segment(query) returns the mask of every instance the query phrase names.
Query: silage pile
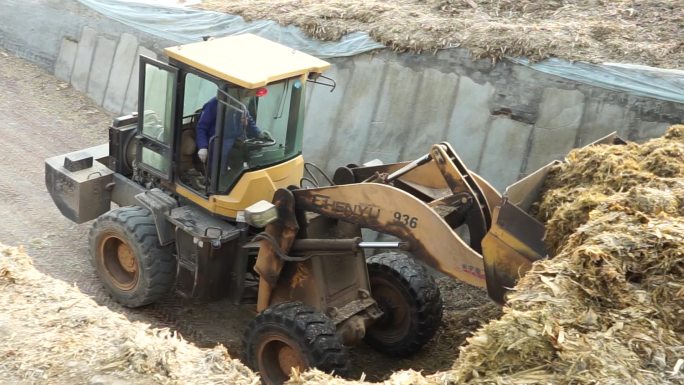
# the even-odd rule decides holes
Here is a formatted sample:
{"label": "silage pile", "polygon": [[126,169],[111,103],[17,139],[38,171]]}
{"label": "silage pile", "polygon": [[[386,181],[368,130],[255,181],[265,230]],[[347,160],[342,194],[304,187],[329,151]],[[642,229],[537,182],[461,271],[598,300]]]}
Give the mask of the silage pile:
{"label": "silage pile", "polygon": [[258,384],[260,379],[238,361],[230,358],[225,348],[218,346],[213,349],[200,349],[186,342],[167,329],[151,329],[148,324],[130,322],[122,315],[96,304],[87,296],[65,283],[46,276],[32,266],[30,258],[19,249],[0,245],[0,338],[0,383],[25,384],[78,384],[99,383],[120,384]]}
{"label": "silage pile", "polygon": [[[556,258],[537,263],[519,283],[510,297],[502,318],[489,323],[468,340],[452,370],[425,377],[415,372],[401,372],[393,375],[386,384],[660,384],[684,384],[684,126],[672,126],[664,137],[639,145],[633,143],[621,146],[602,145],[575,150],[550,174],[537,216],[547,222],[547,243],[556,253]],[[333,385],[345,383],[314,372],[301,375],[292,383]]]}
{"label": "silage pile", "polygon": [[476,58],[491,58],[496,60],[506,56],[524,56],[536,61],[551,56],[571,60],[631,63],[678,69],[684,65],[684,47],[682,35],[682,2],[663,0],[623,0],[609,1],[585,0],[291,0],[203,0],[199,7],[239,15],[248,20],[269,19],[284,25],[295,25],[314,38],[324,40],[337,40],[346,34],[357,31],[366,32],[374,39],[395,51],[428,52],[455,47],[466,47]]}

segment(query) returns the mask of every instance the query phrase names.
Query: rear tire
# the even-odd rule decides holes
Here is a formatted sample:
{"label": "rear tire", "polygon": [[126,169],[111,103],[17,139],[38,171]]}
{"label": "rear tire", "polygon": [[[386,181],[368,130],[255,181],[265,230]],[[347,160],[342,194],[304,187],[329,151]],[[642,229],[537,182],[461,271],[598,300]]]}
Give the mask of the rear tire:
{"label": "rear tire", "polygon": [[384,314],[381,318],[368,329],[364,340],[373,348],[388,355],[399,357],[407,357],[419,351],[434,335],[440,325],[442,316],[442,302],[439,289],[434,279],[425,268],[410,257],[403,254],[389,252],[375,255],[367,259],[367,263],[372,296],[377,302]]}
{"label": "rear tire", "polygon": [[308,368],[314,367],[320,370],[340,376],[348,376],[348,353],[341,340],[337,335],[334,322],[311,307],[298,302],[287,302],[271,306],[256,316],[247,329],[243,343],[245,360],[252,369],[259,372],[264,384],[272,385],[281,384],[287,380],[293,367],[298,367],[301,372]]}
{"label": "rear tire", "polygon": [[136,206],[118,208],[104,214],[94,222],[89,234],[89,241],[91,261],[102,283],[113,299],[127,307],[137,307],[153,303],[170,292],[174,282],[176,271],[176,262],[170,246],[160,247],[155,222],[149,210]]}

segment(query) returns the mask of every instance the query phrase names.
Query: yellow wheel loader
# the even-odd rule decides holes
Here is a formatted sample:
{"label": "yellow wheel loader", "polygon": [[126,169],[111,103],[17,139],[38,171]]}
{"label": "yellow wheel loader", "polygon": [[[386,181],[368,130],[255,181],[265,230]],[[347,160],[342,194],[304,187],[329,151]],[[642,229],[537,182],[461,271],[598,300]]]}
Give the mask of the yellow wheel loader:
{"label": "yellow wheel loader", "polygon": [[[75,223],[94,220],[89,236],[91,261],[106,290],[120,303],[131,308],[150,304],[174,290],[186,297],[215,299],[228,297],[236,303],[245,303],[254,288],[257,315],[244,332],[244,359],[269,385],[285,382],[292,369],[314,367],[343,376],[348,372],[347,347],[363,341],[388,355],[411,356],[432,338],[440,323],[443,304],[435,281],[419,261],[453,278],[487,290],[492,299],[502,304],[506,292],[535,260],[548,256],[542,241],[544,226],[525,213],[537,196],[548,166],[508,188],[503,197],[483,179],[467,169],[449,143],[434,144],[427,154],[411,162],[338,168],[331,179],[301,156],[306,83],[334,84],[322,74],[329,66],[327,62],[258,37],[246,34],[166,48],[167,64],[141,56],[138,112],[113,119],[107,144],[46,159],[46,186],[59,210]],[[369,241],[362,238],[362,228],[393,236],[391,241]],[[202,138],[208,121],[214,124],[209,138]],[[198,144],[208,140],[206,152],[201,160]],[[215,112],[206,107],[215,98]],[[254,126],[262,134],[253,136]]]}

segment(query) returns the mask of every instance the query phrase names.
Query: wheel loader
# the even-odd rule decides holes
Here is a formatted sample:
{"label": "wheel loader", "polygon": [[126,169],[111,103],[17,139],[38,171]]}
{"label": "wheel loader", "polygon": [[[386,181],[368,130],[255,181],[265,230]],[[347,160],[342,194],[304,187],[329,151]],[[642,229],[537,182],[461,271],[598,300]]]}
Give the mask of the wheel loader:
{"label": "wheel loader", "polygon": [[[443,304],[434,279],[424,265],[474,286],[484,288],[495,302],[504,303],[506,292],[536,259],[549,257],[542,240],[545,227],[527,214],[548,171],[549,165],[507,188],[503,196],[478,175],[468,170],[449,143],[436,143],[418,160],[389,164],[345,165],[329,176],[302,158],[304,103],[307,85],[333,85],[322,73],[331,66],[327,62],[257,36],[245,34],[165,48],[167,63],[140,56],[138,112],[113,119],[106,144],[46,159],[46,186],[61,214],[77,223],[94,220],[88,237],[92,263],[106,290],[115,300],[130,308],[151,304],[174,290],[183,297],[209,299],[229,298],[233,303],[255,303],[257,314],[245,330],[243,358],[268,385],[285,382],[293,368],[315,367],[344,377],[349,368],[347,347],[363,341],[383,353],[401,357],[412,355],[430,340],[440,325]],[[217,98],[215,132],[208,142],[208,155],[204,162],[198,157],[198,126],[207,101]],[[224,145],[236,127],[230,127],[235,113],[252,118],[260,131],[270,132],[266,139],[247,136],[243,118],[230,147]],[[365,229],[392,237],[389,241],[364,240]]]}

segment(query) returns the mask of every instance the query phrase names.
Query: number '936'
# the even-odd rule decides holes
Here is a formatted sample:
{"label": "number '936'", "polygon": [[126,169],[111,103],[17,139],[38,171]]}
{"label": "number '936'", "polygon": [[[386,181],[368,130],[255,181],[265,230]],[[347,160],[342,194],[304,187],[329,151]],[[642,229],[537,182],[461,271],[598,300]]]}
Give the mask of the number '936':
{"label": "number '936'", "polygon": [[418,224],[418,218],[409,216],[410,215],[403,214],[400,212],[394,212],[394,217],[397,222],[399,222],[403,223],[411,228],[416,228]]}

